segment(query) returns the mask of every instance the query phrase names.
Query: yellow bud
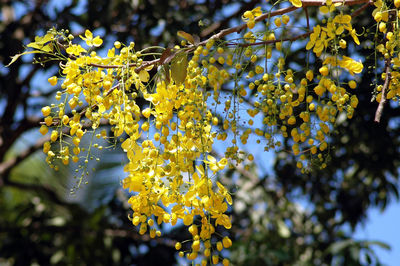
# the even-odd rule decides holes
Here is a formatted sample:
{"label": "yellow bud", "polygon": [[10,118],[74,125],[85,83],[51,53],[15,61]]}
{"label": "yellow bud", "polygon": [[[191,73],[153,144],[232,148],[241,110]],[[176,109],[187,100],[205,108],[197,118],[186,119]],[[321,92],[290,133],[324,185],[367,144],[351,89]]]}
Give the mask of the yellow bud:
{"label": "yellow bud", "polygon": [[47,116],[50,115],[51,111],[51,108],[48,106],[46,106],[41,109],[43,116]]}
{"label": "yellow bud", "polygon": [[306,73],[306,78],[310,81],[312,81],[314,77],[313,71],[312,70],[308,70]]}
{"label": "yellow bud", "polygon": [[218,264],[219,259],[218,255],[214,255],[213,254],[212,259],[213,264]]}
{"label": "yellow bud", "polygon": [[380,22],[382,19],[382,13],[381,12],[377,12],[374,17],[375,21]]}
{"label": "yellow bud", "polygon": [[83,138],[81,137],[85,134],[84,133],[82,129],[78,129],[76,132],[76,134],[78,138]]}
{"label": "yellow bud", "polygon": [[345,49],[347,45],[346,41],[343,39],[342,38],[339,42],[339,46],[343,49]]}
{"label": "yellow bud", "polygon": [[47,126],[51,126],[53,121],[53,118],[51,116],[47,116],[44,120]]}
{"label": "yellow bud", "polygon": [[48,141],[44,143],[43,147],[43,151],[46,155],[48,153],[51,147],[50,141],[49,143]]}
{"label": "yellow bud", "polygon": [[285,25],[290,21],[290,17],[286,15],[283,15],[282,17],[282,21]]}
{"label": "yellow bud", "polygon": [[275,18],[274,23],[277,27],[280,27],[281,25],[281,19],[279,18]]}
{"label": "yellow bud", "polygon": [[222,262],[223,266],[229,266],[230,263],[228,259],[224,258]]}
{"label": "yellow bud", "polygon": [[253,29],[255,25],[255,21],[254,20],[250,20],[247,22],[247,26],[249,29]]}
{"label": "yellow bud", "polygon": [[230,238],[227,236],[223,238],[223,244],[224,248],[228,248],[232,246],[232,242]]}
{"label": "yellow bud", "polygon": [[148,118],[149,117],[151,113],[151,109],[149,108],[147,108],[143,110],[142,113],[145,118]]}
{"label": "yellow bud", "polygon": [[79,146],[80,142],[80,138],[79,138],[75,136],[73,139],[73,142],[75,146]]}
{"label": "yellow bud", "polygon": [[216,246],[218,251],[221,251],[223,249],[223,245],[222,242],[217,242],[217,245]]}
{"label": "yellow bud", "polygon": [[119,49],[121,47],[121,43],[119,41],[115,41],[114,44],[115,48]]}
{"label": "yellow bud", "polygon": [[357,85],[355,81],[353,80],[352,80],[348,82],[348,84],[351,89],[355,89]]}
{"label": "yellow bud", "polygon": [[49,78],[48,81],[51,85],[51,86],[55,86],[57,83],[57,77],[55,76],[53,76]]}
{"label": "yellow bud", "polygon": [[386,30],[386,23],[382,21],[380,22],[378,27],[380,32],[385,32]]}
{"label": "yellow bud", "polygon": [[319,71],[323,76],[327,76],[329,74],[329,70],[327,66],[322,66],[319,70]]}
{"label": "yellow bud", "polygon": [[54,130],[53,130],[51,134],[51,141],[54,142],[57,140],[58,136],[58,131]]}
{"label": "yellow bud", "polygon": [[292,116],[287,120],[289,121],[287,121],[289,125],[294,125],[296,122],[296,118],[293,116]]}
{"label": "yellow bud", "polygon": [[39,130],[39,131],[42,135],[46,135],[48,132],[48,127],[46,125],[42,125]]}

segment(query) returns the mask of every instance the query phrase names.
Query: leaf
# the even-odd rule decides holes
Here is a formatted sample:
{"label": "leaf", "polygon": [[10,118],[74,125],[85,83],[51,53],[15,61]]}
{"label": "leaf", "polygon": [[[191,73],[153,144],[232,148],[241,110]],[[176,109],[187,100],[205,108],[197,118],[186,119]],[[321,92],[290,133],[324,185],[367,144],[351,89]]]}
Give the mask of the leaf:
{"label": "leaf", "polygon": [[8,65],[5,66],[8,67],[16,61],[20,57],[27,54],[40,53],[44,53],[41,51],[36,50],[34,51],[30,51],[24,52],[20,54],[17,54],[11,57],[12,59]]}
{"label": "leaf", "polygon": [[171,72],[172,78],[175,82],[177,85],[181,85],[185,80],[187,75],[187,69],[188,65],[187,54],[184,52],[176,54],[176,56],[172,59],[171,66]]}
{"label": "leaf", "polygon": [[163,66],[164,68],[166,82],[167,86],[170,82],[170,71],[169,66],[170,65],[166,64]]}
{"label": "leaf", "polygon": [[351,239],[346,239],[348,240],[344,240],[336,242],[332,244],[328,247],[327,252],[331,253],[332,255],[336,255],[340,253],[343,249],[345,249],[354,244],[354,241]]}
{"label": "leaf", "polygon": [[37,42],[34,42],[30,43],[26,46],[28,47],[36,49],[40,49],[39,50],[41,49],[43,45],[40,44],[40,46]]}
{"label": "leaf", "polygon": [[391,250],[391,249],[390,245],[387,244],[383,242],[379,241],[363,241],[362,243],[367,246],[376,245],[383,249],[390,250]]}
{"label": "leaf", "polygon": [[159,60],[159,65],[163,65],[164,63],[168,63],[167,60],[168,58],[171,54],[171,48],[168,48],[164,50]]}
{"label": "leaf", "polygon": [[179,36],[186,40],[190,43],[194,45],[195,43],[195,41],[192,35],[183,31],[178,31],[177,34]]}
{"label": "leaf", "polygon": [[45,46],[40,49],[41,50],[45,52],[53,52],[53,46],[51,43]]}

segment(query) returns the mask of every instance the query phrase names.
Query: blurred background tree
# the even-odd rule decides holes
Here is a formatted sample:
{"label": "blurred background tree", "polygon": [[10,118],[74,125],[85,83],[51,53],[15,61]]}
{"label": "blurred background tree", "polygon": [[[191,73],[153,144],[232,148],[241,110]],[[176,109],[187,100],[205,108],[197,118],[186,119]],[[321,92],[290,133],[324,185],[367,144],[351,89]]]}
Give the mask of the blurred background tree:
{"label": "blurred background tree", "polygon": [[[40,150],[44,140],[37,133],[41,119],[40,108],[51,103],[56,91],[50,88],[43,77],[54,75],[58,68],[46,64],[46,71],[39,65],[32,65],[28,57],[6,68],[11,56],[23,50],[23,45],[53,26],[80,34],[87,28],[105,37],[105,47],[111,47],[115,40],[127,43],[134,41],[139,48],[154,45],[169,46],[178,42],[176,32],[182,30],[205,37],[216,31],[238,23],[243,12],[257,6],[262,1],[161,1],[129,1],[125,0],[103,1],[43,1],[13,1],[1,0],[0,41],[0,219],[0,264],[17,265],[81,264],[96,265],[170,265],[179,264],[173,243],[190,238],[182,228],[164,228],[163,237],[155,240],[139,234],[128,219],[127,194],[119,188],[123,175],[121,162],[124,157],[120,150],[106,150],[101,155],[101,161],[90,165],[97,170],[91,176],[88,184],[71,194],[70,189],[74,186],[73,169],[65,167],[56,173],[48,167]],[[235,202],[231,211],[233,221],[232,236],[234,243],[229,255],[234,265],[329,265],[333,264],[366,265],[381,263],[371,247],[378,245],[387,248],[384,243],[353,240],[354,228],[367,219],[367,209],[377,206],[384,210],[390,201],[398,198],[399,136],[399,108],[387,105],[380,125],[372,121],[377,104],[371,102],[370,86],[373,76],[368,69],[363,72],[362,82],[356,92],[360,102],[353,119],[339,122],[336,135],[331,136],[332,148],[328,167],[322,170],[316,169],[305,175],[297,171],[295,157],[284,151],[291,150],[287,142],[276,154],[273,168],[263,172],[258,166],[270,160],[270,156],[255,159],[259,161],[248,170],[238,167],[227,172],[222,178],[226,184],[231,184]],[[374,22],[367,16],[362,16],[353,23],[358,27],[368,29]],[[295,63],[304,60],[304,52],[291,50],[286,60]],[[372,51],[357,47],[357,53],[367,59]]]}

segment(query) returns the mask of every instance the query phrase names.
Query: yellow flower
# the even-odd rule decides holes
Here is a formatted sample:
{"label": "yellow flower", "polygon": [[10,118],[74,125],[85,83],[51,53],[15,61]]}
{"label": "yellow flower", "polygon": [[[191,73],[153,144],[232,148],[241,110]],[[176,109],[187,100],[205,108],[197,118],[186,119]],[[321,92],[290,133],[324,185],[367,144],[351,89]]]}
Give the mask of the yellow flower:
{"label": "yellow flower", "polygon": [[317,25],[315,28],[314,26],[313,33],[311,33],[309,42],[307,43],[306,48],[308,50],[309,50],[314,47],[315,44],[320,35],[321,31],[321,29],[320,25]]}
{"label": "yellow flower", "polygon": [[357,36],[355,29],[352,29],[350,32],[350,34],[352,37],[354,41],[357,45],[360,45],[360,42]]}
{"label": "yellow flower", "polygon": [[67,53],[73,55],[78,56],[83,52],[87,52],[86,50],[79,45],[74,44],[70,46],[66,49],[66,51]]}
{"label": "yellow flower", "polygon": [[216,226],[220,224],[221,225],[223,225],[226,229],[230,229],[232,226],[229,216],[228,216],[225,214],[220,213],[215,215],[214,215],[211,217],[216,218],[215,224]]}
{"label": "yellow flower", "polygon": [[139,192],[141,191],[144,178],[144,177],[137,175],[130,175],[124,179],[123,182],[123,188],[125,189],[129,189],[129,191]]}
{"label": "yellow flower", "polygon": [[85,33],[85,37],[79,36],[82,40],[84,40],[89,47],[93,46],[98,47],[103,43],[102,39],[98,36],[97,35],[94,39],[92,32],[88,30],[86,30]]}
{"label": "yellow flower", "polygon": [[219,171],[224,169],[227,163],[227,159],[226,158],[222,158],[218,163],[216,160],[213,156],[209,155],[207,157],[208,161],[205,162],[210,165],[210,169],[215,172]]}
{"label": "yellow flower", "polygon": [[351,16],[349,15],[345,15],[341,14],[336,16],[335,17],[333,21],[335,23],[345,24],[349,24],[350,25],[351,20]]}
{"label": "yellow flower", "polygon": [[343,56],[343,58],[339,63],[340,66],[347,69],[351,75],[354,75],[354,73],[358,74],[359,72],[360,74],[363,69],[363,64],[360,62],[358,62],[351,58],[346,56]]}
{"label": "yellow flower", "polygon": [[319,71],[323,76],[327,76],[329,72],[329,70],[327,66],[322,66],[319,70]]}

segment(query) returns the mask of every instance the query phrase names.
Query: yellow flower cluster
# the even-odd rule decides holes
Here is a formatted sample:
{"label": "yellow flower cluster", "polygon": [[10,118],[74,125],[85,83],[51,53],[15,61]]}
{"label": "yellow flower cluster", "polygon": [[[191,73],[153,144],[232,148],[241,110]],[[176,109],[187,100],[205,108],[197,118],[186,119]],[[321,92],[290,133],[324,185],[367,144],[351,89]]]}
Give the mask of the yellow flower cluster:
{"label": "yellow flower cluster", "polygon": [[[382,83],[381,85],[377,85],[375,95],[376,102],[380,102],[382,97],[382,93],[385,93],[386,98],[398,101],[400,94],[400,71],[398,70],[400,67],[400,55],[398,52],[400,47],[399,43],[400,37],[400,33],[398,25],[400,2],[398,1],[385,1],[379,0],[374,2],[375,8],[372,14],[377,24],[377,31],[380,36],[379,38],[383,41],[376,44],[376,49],[381,55],[383,59],[386,63],[381,75]],[[384,86],[386,86],[385,91],[382,91]],[[387,85],[384,85],[387,78]]]}
{"label": "yellow flower cluster", "polygon": [[[228,248],[233,244],[227,236],[219,238],[214,234],[218,226],[228,229],[232,228],[230,218],[225,214],[232,199],[227,189],[219,181],[213,181],[214,177],[225,168],[228,163],[227,158],[217,159],[211,155],[212,146],[217,133],[212,131],[212,127],[218,124],[218,118],[213,115],[207,105],[207,99],[210,94],[204,89],[210,85],[214,90],[214,99],[218,99],[219,90],[229,77],[228,71],[218,69],[214,64],[208,64],[206,74],[199,65],[200,58],[208,48],[199,45],[190,61],[186,61],[187,75],[179,78],[171,68],[172,80],[160,75],[151,87],[149,72],[153,66],[144,67],[142,57],[147,54],[134,51],[134,43],[122,48],[120,43],[116,43],[114,48],[110,49],[106,58],[101,58],[92,50],[89,54],[86,49],[70,41],[65,49],[69,56],[62,65],[62,76],[61,90],[56,97],[62,103],[42,108],[45,123],[40,129],[41,134],[47,134],[49,127],[57,126],[51,133],[51,140],[45,143],[43,150],[47,155],[47,160],[52,166],[55,159],[61,160],[65,164],[83,162],[87,166],[91,147],[84,157],[80,145],[84,136],[89,133],[98,138],[108,139],[106,131],[96,133],[103,120],[112,126],[113,138],[121,138],[123,148],[129,161],[124,168],[128,175],[123,181],[123,187],[134,193],[129,200],[133,210],[132,223],[139,227],[139,234],[149,232],[151,237],[161,236],[160,223],[169,223],[174,226],[181,219],[193,237],[190,245],[183,244],[184,249],[179,253],[194,261],[200,253],[206,263],[208,259],[217,263],[220,257],[219,252],[224,248]],[[102,40],[87,30],[82,38],[89,47],[101,45]],[[141,109],[137,104],[136,99],[140,93],[149,105]],[[58,77],[51,77],[48,81],[53,86],[58,85]],[[58,146],[58,152],[51,148],[56,142]],[[223,264],[228,266],[229,260],[223,259]],[[85,103],[88,107],[80,110]],[[88,129],[86,121],[90,121]],[[118,54],[116,48],[121,48]]]}
{"label": "yellow flower cluster", "polygon": [[[310,36],[310,39],[306,46],[307,50],[313,49],[313,51],[317,56],[321,55],[323,51],[330,47],[333,47],[332,43],[336,40],[337,36],[339,36],[343,34],[346,29],[353,39],[358,46],[360,43],[356,33],[351,24],[351,16],[347,15],[339,14],[334,17],[332,21],[326,23],[326,27],[322,27],[319,25],[315,26]],[[342,48],[345,48],[346,44],[341,44]]]}
{"label": "yellow flower cluster", "polygon": [[[337,117],[342,113],[351,118],[358,103],[357,97],[349,92],[357,86],[356,80],[347,80],[364,69],[362,63],[340,53],[346,48],[345,34],[351,37],[356,45],[361,44],[351,23],[351,16],[339,12],[325,23],[314,27],[305,48],[318,64],[317,70],[307,69],[302,76],[286,62],[284,41],[274,35],[284,31],[279,27],[291,28],[289,16],[283,15],[263,24],[263,32],[251,32],[263,11],[258,7],[243,14],[243,27],[248,29],[238,45],[213,38],[196,44],[191,35],[183,32],[178,35],[189,41],[190,45],[168,49],[156,47],[136,50],[133,41],[128,46],[116,41],[105,57],[100,57],[94,50],[102,45],[102,39],[88,30],[81,37],[86,47],[73,42],[73,35],[52,31],[27,46],[39,52],[53,54],[61,63],[61,77],[49,77],[50,85],[62,87],[55,97],[59,103],[41,108],[44,120],[39,132],[50,135],[50,140],[44,144],[43,150],[50,165],[56,167],[55,161],[59,160],[64,164],[77,163],[82,174],[79,184],[87,173],[86,167],[93,156],[91,149],[104,147],[91,140],[100,139],[114,146],[118,141],[128,157],[124,169],[126,176],[121,183],[131,194],[129,203],[133,212],[130,218],[141,234],[149,233],[152,238],[161,235],[161,223],[176,225],[180,220],[188,229],[191,239],[175,245],[181,256],[196,262],[229,265],[229,260],[220,258],[221,250],[231,247],[233,241],[227,236],[215,232],[231,228],[231,220],[227,213],[232,200],[229,190],[217,179],[226,169],[242,162],[247,168],[254,159],[254,155],[238,148],[255,138],[257,143],[263,143],[265,150],[281,146],[282,136],[292,145],[290,152],[299,158],[297,166],[302,172],[311,169],[311,162],[318,161],[321,168],[326,166],[325,156],[329,151],[329,138],[334,128]],[[397,53],[399,31],[386,31],[392,27],[378,25],[388,42],[378,47],[385,58],[392,58],[393,68],[400,68],[400,58]],[[392,98],[399,94],[400,74],[392,70],[388,98]],[[389,18],[383,10],[384,3],[377,1],[376,21],[388,23]],[[333,14],[339,7],[330,0],[320,8],[320,12]],[[226,143],[224,153],[219,156],[214,154],[216,142]],[[55,44],[65,49],[65,54],[54,51]],[[290,0],[295,7],[302,7],[302,1]],[[104,124],[111,125],[110,133],[100,127]],[[82,147],[85,137],[91,141],[88,147]],[[158,63],[158,71],[152,68]],[[144,61],[153,56],[154,60]]]}

